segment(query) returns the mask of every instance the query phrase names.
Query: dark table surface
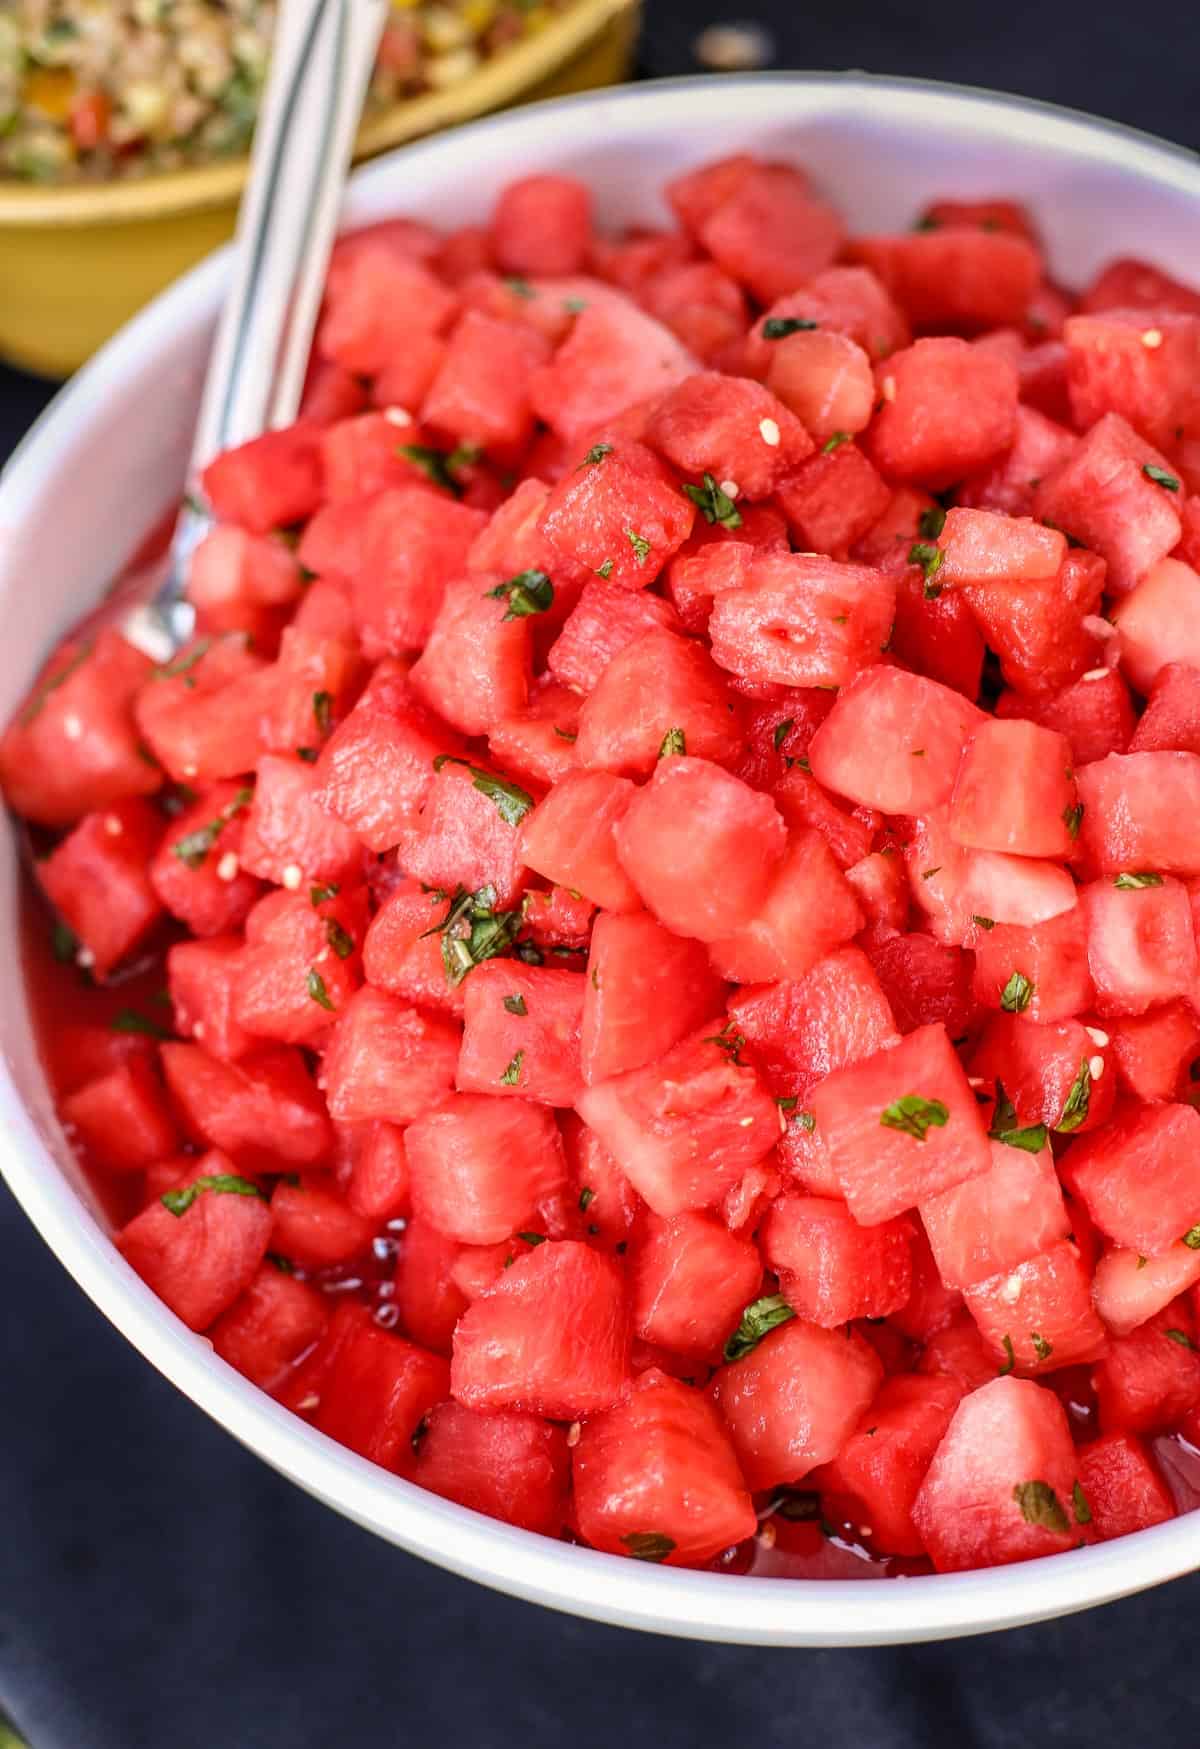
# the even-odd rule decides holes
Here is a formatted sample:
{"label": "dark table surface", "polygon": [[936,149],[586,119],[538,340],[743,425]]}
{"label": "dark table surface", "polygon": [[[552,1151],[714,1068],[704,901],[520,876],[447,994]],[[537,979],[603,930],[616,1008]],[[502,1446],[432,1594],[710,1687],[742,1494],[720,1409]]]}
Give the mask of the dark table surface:
{"label": "dark table surface", "polygon": [[[990,1749],[1111,1744],[1131,1733],[1175,1744],[1196,1739],[1191,1672],[1200,1576],[1064,1623],[939,1646],[868,1651],[776,1652],[694,1645],[588,1625],[494,1595],[415,1561],[341,1520],[250,1457],[142,1362],[81,1296],[0,1188],[0,1389],[0,1701],[38,1749],[326,1749],[326,1745],[426,1744],[450,1735],[467,1749],[562,1749],[658,1749],[737,1742],[773,1749],[809,1741],[839,1749]],[[744,9],[774,30],[777,65],[921,74],[1036,95],[1114,117],[1195,146],[1200,139],[1194,12],[1187,0],[1162,0],[1140,18],[1087,0],[966,9],[938,0],[820,0],[814,8],[779,0]],[[696,31],[739,10],[712,0],[649,0],[642,69],[651,75],[689,71]],[[49,397],[48,386],[0,369],[0,458]]]}

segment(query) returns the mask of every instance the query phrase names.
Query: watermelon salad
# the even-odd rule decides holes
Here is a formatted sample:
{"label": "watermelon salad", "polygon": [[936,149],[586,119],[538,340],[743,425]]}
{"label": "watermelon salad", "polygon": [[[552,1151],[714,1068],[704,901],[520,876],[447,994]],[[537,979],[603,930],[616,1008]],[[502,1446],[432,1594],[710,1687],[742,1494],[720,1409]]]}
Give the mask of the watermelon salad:
{"label": "watermelon salad", "polygon": [[1200,1436],[1200,294],[1140,260],[1117,260],[1077,294],[1050,280],[1032,217],[1011,201],[937,202],[903,233],[854,237],[798,168],[736,155],[669,183],[665,228],[604,236],[580,182],[537,175],[504,190],[488,223],[447,233],[401,218],[346,237],[336,250],[300,420],[217,458],[201,481],[213,522],[190,570],[197,638],[159,669],[112,631],[56,651],[0,741],[0,782],[39,850],[26,965],[58,1107],[134,1271],[224,1360],[326,1435],[409,1481],[515,1525],[626,1558],[727,1571],[888,1574],[969,1569],[1066,1551],[1163,1522],[1198,1501],[1190,1453]]}

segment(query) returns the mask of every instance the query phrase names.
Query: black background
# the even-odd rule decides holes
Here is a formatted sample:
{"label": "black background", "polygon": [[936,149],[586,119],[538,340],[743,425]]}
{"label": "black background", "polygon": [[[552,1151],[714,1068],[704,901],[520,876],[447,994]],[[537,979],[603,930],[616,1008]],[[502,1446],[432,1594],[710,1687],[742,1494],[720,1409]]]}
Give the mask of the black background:
{"label": "black background", "polygon": [[[940,1646],[859,1652],[777,1652],[693,1645],[576,1622],[492,1594],[419,1563],[342,1521],[255,1461],[147,1367],[76,1290],[0,1189],[0,1700],[37,1749],[376,1749],[451,1739],[465,1748],[646,1749],[752,1743],[763,1749],[811,1743],[845,1749],[1013,1749],[1196,1739],[1192,1665],[1200,1576],[1065,1623]],[[817,7],[781,0],[745,9],[773,29],[778,66],[920,74],[1035,95],[1114,117],[1194,146],[1200,143],[1200,80],[1194,2],[1165,0],[1142,11],[1101,3],[952,7],[943,0],[825,0]],[[641,70],[652,75],[693,71],[690,44],[705,23],[728,18],[737,6],[649,0]],[[0,368],[0,458],[48,398],[49,387]]]}

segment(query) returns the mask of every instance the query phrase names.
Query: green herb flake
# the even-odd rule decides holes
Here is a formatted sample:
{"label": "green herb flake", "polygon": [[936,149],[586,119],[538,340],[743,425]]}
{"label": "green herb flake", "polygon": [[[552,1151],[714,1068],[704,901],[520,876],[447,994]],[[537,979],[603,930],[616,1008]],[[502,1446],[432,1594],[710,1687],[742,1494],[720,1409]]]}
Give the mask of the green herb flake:
{"label": "green herb flake", "polygon": [[1073,1486],[1072,1496],[1074,1516],[1077,1524],[1083,1525],[1092,1522],[1092,1512],[1080,1482],[1076,1480]]}
{"label": "green herb flake", "polygon": [[1077,803],[1064,809],[1062,817],[1070,839],[1075,842],[1078,838],[1084,811],[1084,803]]}
{"label": "green herb flake", "polygon": [[1058,1533],[1066,1533],[1069,1529],[1069,1520],[1066,1512],[1053,1489],[1044,1481],[1034,1480],[1016,1484],[1013,1490],[1013,1496],[1026,1523]]}
{"label": "green herb flake", "polygon": [[614,566],[613,559],[607,558],[598,569],[596,574],[603,580],[608,580],[611,576]]}
{"label": "green herb flake", "polygon": [[1187,1248],[1195,1250],[1200,1249],[1200,1225],[1191,1227],[1182,1237],[1182,1242]]}
{"label": "green herb flake", "polygon": [[923,541],[936,542],[942,534],[946,519],[946,510],[940,505],[936,504],[921,512],[918,518],[918,531]]}
{"label": "green herb flake", "polygon": [[991,1128],[989,1132],[990,1139],[1035,1154],[1041,1152],[1048,1142],[1048,1133],[1045,1124],[1023,1127],[1017,1125],[1017,1114],[1001,1083],[997,1082],[996,1100]]}
{"label": "green herb flake", "polygon": [[319,732],[323,735],[327,735],[331,727],[332,715],[332,695],[327,691],[322,690],[314,693],[312,698],[313,714]]}
{"label": "green herb flake", "polygon": [[51,942],[53,957],[59,964],[69,964],[75,960],[80,948],[78,937],[74,933],[61,919],[56,919],[52,927]]}
{"label": "green herb flake", "polygon": [[300,746],[295,749],[296,757],[305,763],[312,764],[316,763],[319,756],[318,750],[314,748],[306,746]]}
{"label": "green herb flake", "polygon": [[433,759],[433,768],[437,773],[448,763],[462,765],[471,775],[474,788],[492,800],[505,823],[513,827],[517,826],[534,805],[532,797],[521,787],[473,765],[460,757],[448,754],[440,754]]}
{"label": "green herb flake", "polygon": [[929,880],[941,872],[942,865],[935,865],[921,872],[920,878],[924,881]]}
{"label": "green herb flake", "polygon": [[525,1017],[528,1011],[524,996],[518,993],[506,996],[503,1001],[503,1008],[511,1014],[521,1017]]}
{"label": "green herb flake", "polygon": [[1127,891],[1161,887],[1163,883],[1163,875],[1147,871],[1134,871],[1117,874],[1113,884],[1118,890]]}
{"label": "green herb flake", "polygon": [[571,314],[579,314],[588,307],[585,299],[578,297],[569,297],[561,301],[564,312]]}
{"label": "green herb flake", "polygon": [[1067,1097],[1061,1118],[1055,1127],[1059,1133],[1069,1133],[1079,1128],[1087,1118],[1090,1104],[1091,1074],[1088,1058],[1080,1061],[1080,1066]]}
{"label": "green herb flake", "polygon": [[585,1213],[595,1199],[596,1193],[592,1188],[586,1186],[581,1189],[578,1201],[579,1211]]}
{"label": "green herb flake", "polygon": [[794,718],[788,717],[777,724],[773,733],[773,745],[776,751],[780,749],[784,741],[794,726]]}
{"label": "green herb flake", "polygon": [[232,1174],[214,1174],[195,1179],[190,1185],[163,1193],[160,1198],[161,1202],[173,1216],[182,1217],[204,1191],[216,1194],[234,1194],[242,1196],[263,1198],[264,1194],[259,1186],[247,1178]]}
{"label": "green herb flake", "polygon": [[310,887],[310,901],[314,909],[338,896],[340,888],[337,883],[329,883],[327,884],[316,884]]}
{"label": "green herb flake", "polygon": [[816,1122],[815,1114],[809,1111],[799,1111],[795,1117],[795,1123],[800,1129],[808,1133],[815,1132]]}
{"label": "green herb flake", "polygon": [[824,455],[831,454],[845,443],[852,442],[852,434],[841,430],[835,430],[821,447],[820,453]]}
{"label": "green herb flake", "polygon": [[1179,493],[1181,485],[1179,478],[1155,464],[1148,463],[1143,466],[1142,471],[1145,477],[1153,483],[1173,493]]}
{"label": "green herb flake", "polygon": [[1022,1013],[1027,1009],[1034,994],[1034,985],[1019,971],[1014,971],[1006,983],[1001,993],[1000,1004],[1003,1011],[1011,1013]]}
{"label": "green herb flake", "polygon": [[786,1115],[796,1111],[798,1104],[798,1096],[776,1096],[776,1104],[780,1111]]}
{"label": "green herb flake", "polygon": [[546,1242],[546,1235],[531,1231],[518,1231],[515,1236],[531,1247],[535,1247]]}
{"label": "green herb flake", "polygon": [[676,1542],[667,1535],[651,1532],[631,1532],[622,1536],[620,1540],[633,1559],[657,1564],[663,1562],[676,1548]]}
{"label": "green herb flake", "polygon": [[537,295],[533,287],[523,278],[519,276],[506,276],[503,283],[514,295],[523,300],[533,300]]}
{"label": "green herb flake", "polygon": [[1183,1330],[1176,1328],[1171,1328],[1162,1332],[1167,1339],[1184,1348],[1195,1351],[1196,1345],[1190,1337]]}
{"label": "green herb flake", "polygon": [[451,458],[435,448],[421,445],[409,444],[397,446],[396,454],[424,473],[433,484],[457,497],[462,495],[462,485],[455,479],[450,466]]}
{"label": "green herb flake", "polygon": [[761,333],[764,339],[772,341],[783,339],[795,333],[817,330],[818,325],[815,321],[803,318],[787,317],[769,317],[763,321]]}
{"label": "green herb flake", "polygon": [[931,1127],[943,1127],[948,1123],[949,1111],[944,1103],[936,1099],[931,1100],[915,1094],[903,1095],[887,1106],[880,1116],[880,1125],[908,1135],[918,1142],[924,1142]]}
{"label": "green herb flake", "polygon": [[200,868],[226,826],[239,812],[248,807],[253,799],[253,789],[246,787],[238,790],[228,805],[211,821],[178,839],[172,846],[173,854],[191,870]]}
{"label": "green herb flake", "polygon": [[735,1065],[742,1066],[740,1054],[746,1043],[745,1035],[733,1030],[733,1022],[728,1020],[718,1035],[711,1035],[701,1042],[713,1043],[719,1050],[724,1052]]}
{"label": "green herb flake", "polygon": [[938,599],[942,586],[933,581],[944,563],[944,554],[938,546],[927,542],[914,542],[908,551],[908,562],[921,568],[924,578],[924,597],[928,600]]}
{"label": "green herb flake", "polygon": [[1036,1331],[1030,1331],[1030,1339],[1036,1357],[1039,1363],[1047,1361],[1053,1353],[1053,1345]]}
{"label": "green herb flake", "polygon": [[998,1376],[1007,1376],[1013,1372],[1015,1365],[1015,1354],[1011,1337],[1007,1333],[1001,1341],[1006,1354],[1006,1361],[998,1370]]}
{"label": "green herb flake", "polygon": [[702,484],[698,486],[691,483],[683,483],[681,490],[701,512],[709,525],[719,525],[731,530],[741,528],[743,519],[732,497],[717,483],[712,474],[706,471],[702,476]]}
{"label": "green herb flake", "polygon": [[644,566],[651,554],[651,544],[631,528],[624,531],[633,549],[636,561],[639,567]]}
{"label": "green herb flake", "polygon": [[776,1294],[759,1298],[747,1305],[736,1328],[725,1344],[723,1353],[726,1362],[735,1362],[752,1352],[768,1333],[797,1316],[782,1295]]}
{"label": "green herb flake", "polygon": [[171,1037],[170,1031],[158,1022],[141,1014],[137,1010],[130,1008],[121,1008],[109,1022],[110,1030],[120,1034],[142,1035],[161,1040],[165,1040]]}
{"label": "green herb flake", "polygon": [[339,959],[345,960],[354,952],[355,946],[354,939],[334,917],[326,918],[326,936],[329,945]]}
{"label": "green herb flake", "polygon": [[307,974],[306,987],[308,996],[323,1008],[331,1012],[335,1011],[335,1005],[329,995],[324,979],[314,968],[310,968]]}
{"label": "green herb flake", "polygon": [[523,1048],[516,1052],[499,1079],[501,1085],[510,1086],[519,1086],[521,1071],[525,1053]]}
{"label": "green herb flake", "polygon": [[685,733],[682,728],[672,728],[665,735],[659,749],[658,755],[659,759],[671,756],[684,756],[686,752],[686,742]]}
{"label": "green herb flake", "polygon": [[577,741],[577,733],[569,731],[555,725],[554,730],[555,735],[568,743],[573,744]]}
{"label": "green herb flake", "polygon": [[972,914],[972,922],[980,928],[986,931],[991,931],[995,926],[995,920],[978,914]]}
{"label": "green herb flake", "polygon": [[508,604],[504,617],[505,622],[545,612],[553,605],[554,590],[548,574],[540,570],[532,569],[522,572],[485,593],[488,599],[506,600]]}
{"label": "green herb flake", "polygon": [[579,467],[600,465],[609,454],[613,453],[613,444],[605,442],[600,442],[590,448]]}

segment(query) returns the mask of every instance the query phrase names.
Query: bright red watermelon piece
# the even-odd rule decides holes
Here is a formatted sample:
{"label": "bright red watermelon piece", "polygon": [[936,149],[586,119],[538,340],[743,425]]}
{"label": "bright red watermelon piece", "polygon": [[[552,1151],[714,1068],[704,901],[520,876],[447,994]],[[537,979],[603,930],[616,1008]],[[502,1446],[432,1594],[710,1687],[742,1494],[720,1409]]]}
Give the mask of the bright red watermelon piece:
{"label": "bright red watermelon piece", "polygon": [[760,1233],[764,1256],[779,1278],[781,1292],[799,1317],[829,1329],[859,1318],[881,1318],[901,1309],[908,1301],[912,1288],[911,1223],[904,1217],[874,1227],[861,1227],[840,1200],[786,1194],[772,1203]]}
{"label": "bright red watermelon piece", "polygon": [[754,1241],[733,1232],[712,1216],[686,1210],[667,1219],[648,1216],[630,1261],[630,1296],[635,1329],[644,1340],[676,1353],[710,1357],[720,1348],[738,1324],[744,1307],[757,1297],[763,1274],[763,1262]]}
{"label": "bright red watermelon piece", "polygon": [[723,986],[702,946],[674,934],[646,912],[624,915],[604,912],[593,925],[584,994],[581,1039],[581,1067],[584,1082],[589,1086],[656,1060],[720,1007]]}
{"label": "bright red watermelon piece", "polygon": [[570,1463],[565,1430],[531,1414],[511,1410],[480,1414],[450,1399],[430,1410],[418,1444],[413,1479],[429,1491],[519,1528],[553,1536],[559,1533],[566,1521]]}
{"label": "bright red watermelon piece", "polygon": [[991,1168],[979,1175],[923,1201],[919,1211],[943,1282],[953,1288],[967,1288],[1003,1271],[1007,1271],[1068,1236],[1070,1224],[1048,1146],[1033,1153],[1024,1146],[991,1143]]}
{"label": "bright red watermelon piece", "polygon": [[1064,1164],[1064,1179],[1074,1195],[1080,1197],[1095,1224],[1115,1242],[1150,1256],[1162,1254],[1200,1222],[1200,1115],[1190,1105],[1168,1104],[1124,1110],[1104,1129],[1072,1144]]}
{"label": "bright red watermelon piece", "polygon": [[924,1544],[912,1521],[913,1504],[928,1467],[963,1395],[962,1385],[947,1376],[900,1376],[886,1379],[862,1420],[833,1461],[810,1478],[820,1492],[826,1513],[838,1521],[851,1523],[873,1548],[889,1555],[923,1555]]}
{"label": "bright red watermelon piece", "polygon": [[488,1095],[460,1093],[409,1126],[405,1135],[413,1204],[417,1217],[428,1220],[447,1236],[467,1245],[487,1245],[504,1240],[519,1229],[542,1230],[548,1221],[558,1222],[565,1189],[566,1164],[560,1137],[551,1113],[525,1100],[498,1101]]}
{"label": "bright red watermelon piece", "polygon": [[1148,1449],[1133,1435],[1112,1432],[1080,1448],[1078,1456],[1080,1486],[1089,1511],[1093,1533],[1104,1541],[1165,1522],[1175,1516],[1175,1507],[1169,1490]]}
{"label": "bright red watermelon piece", "polygon": [[825,786],[855,802],[892,814],[923,813],[951,797],[963,745],[985,717],[961,695],[923,677],[879,664],[868,669],[840,693],[831,713],[814,735],[809,755],[813,773]]}

